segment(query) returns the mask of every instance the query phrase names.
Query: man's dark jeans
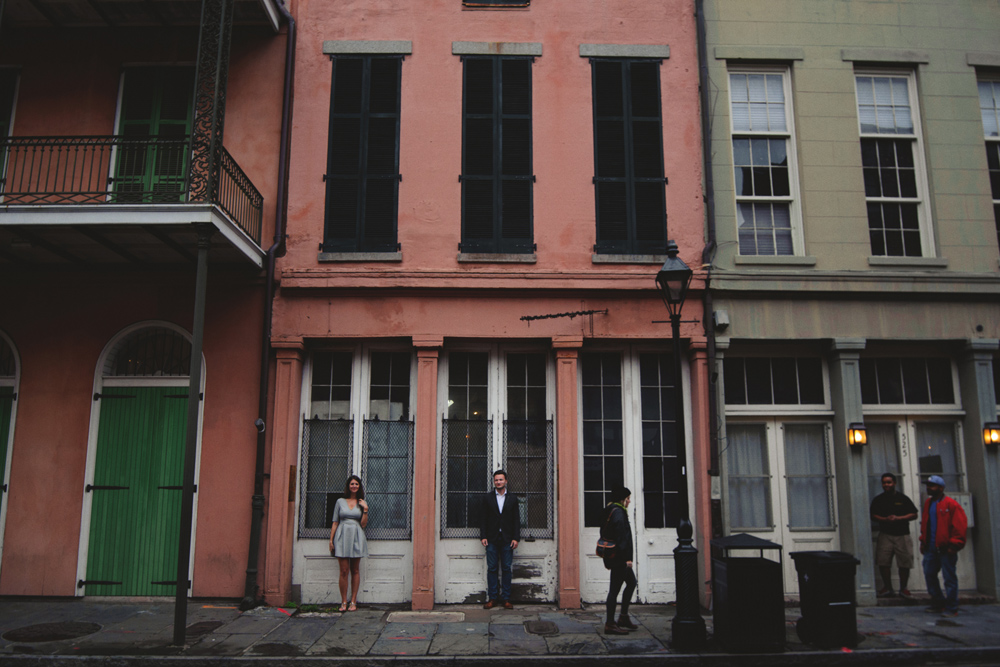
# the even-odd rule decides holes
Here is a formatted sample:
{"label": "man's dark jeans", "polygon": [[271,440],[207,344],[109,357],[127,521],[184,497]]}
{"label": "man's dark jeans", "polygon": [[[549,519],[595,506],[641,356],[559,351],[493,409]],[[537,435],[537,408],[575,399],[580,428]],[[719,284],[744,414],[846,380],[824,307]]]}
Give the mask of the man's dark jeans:
{"label": "man's dark jeans", "polygon": [[[511,586],[513,550],[509,541],[499,545],[491,541],[486,546],[488,600],[501,600],[505,601],[509,599]],[[500,590],[498,596],[498,565],[501,572],[500,577]]]}

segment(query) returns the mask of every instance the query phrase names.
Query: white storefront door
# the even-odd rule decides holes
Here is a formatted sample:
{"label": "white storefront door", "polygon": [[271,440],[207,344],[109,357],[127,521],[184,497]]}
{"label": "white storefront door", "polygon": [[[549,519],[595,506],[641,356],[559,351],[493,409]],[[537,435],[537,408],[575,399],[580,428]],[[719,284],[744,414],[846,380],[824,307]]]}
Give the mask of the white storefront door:
{"label": "white storefront door", "polygon": [[[911,590],[926,590],[919,551],[920,515],[926,494],[925,480],[932,474],[941,475],[946,481],[945,493],[963,502],[968,502],[964,461],[960,457],[961,424],[955,419],[928,417],[913,417],[885,418],[879,421],[865,421],[869,432],[868,443],[869,493],[871,498],[882,492],[880,480],[882,473],[891,472],[897,476],[897,490],[907,495],[918,508],[918,519],[910,523],[914,549],[914,566],[908,586]],[[976,585],[975,564],[972,556],[973,538],[970,529],[966,547],[959,554],[958,566],[959,588],[972,590]],[[893,590],[898,590],[898,567],[892,566]],[[873,537],[877,535],[877,527],[873,526]],[[876,582],[882,583],[876,572]]]}
{"label": "white storefront door", "polygon": [[553,367],[548,352],[527,348],[484,346],[449,350],[439,365],[440,412],[444,417],[439,425],[439,488],[441,492],[435,558],[435,603],[465,603],[486,601],[485,549],[479,539],[480,510],[483,497],[492,491],[492,472],[500,468],[507,471],[508,489],[520,497],[521,541],[514,553],[511,599],[516,602],[555,600],[556,580],[554,433],[551,407],[554,403]]}
{"label": "white storefront door", "polygon": [[[673,357],[667,354],[630,348],[626,350],[585,352],[580,358],[581,434],[581,475],[583,491],[581,550],[581,595],[585,602],[601,602],[607,598],[609,574],[593,551],[605,516],[608,493],[618,484],[623,484],[633,492],[629,515],[633,533],[634,565],[638,583],[635,600],[644,603],[665,603],[676,598],[673,553],[677,545],[676,528],[678,518],[679,462],[675,431],[675,407]],[[683,419],[687,442],[692,442],[687,419]],[[684,385],[686,413],[691,398]]]}
{"label": "white storefront door", "polygon": [[293,575],[302,603],[339,603],[339,563],[328,551],[333,506],[344,490],[349,474],[361,476],[370,513],[366,531],[369,556],[361,561],[360,603],[400,603],[412,598],[412,496],[414,425],[412,419],[412,381],[415,371],[411,351],[363,347],[315,351],[306,366],[303,396],[304,414]]}

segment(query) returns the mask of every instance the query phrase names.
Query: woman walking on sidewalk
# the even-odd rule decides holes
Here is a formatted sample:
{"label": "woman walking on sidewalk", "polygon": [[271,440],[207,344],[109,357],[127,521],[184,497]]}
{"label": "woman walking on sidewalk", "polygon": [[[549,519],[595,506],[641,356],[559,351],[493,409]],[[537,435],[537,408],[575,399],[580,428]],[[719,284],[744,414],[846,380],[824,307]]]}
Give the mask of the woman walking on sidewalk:
{"label": "woman walking on sidewalk", "polygon": [[[629,618],[628,611],[637,583],[633,566],[633,546],[631,529],[627,514],[631,493],[627,487],[617,485],[610,493],[610,501],[606,508],[606,520],[601,530],[601,537],[613,541],[615,545],[614,556],[604,560],[605,567],[611,570],[609,590],[606,602],[606,619],[605,634],[624,635],[638,627]],[[624,583],[625,589],[622,597],[621,614],[615,622],[615,614],[617,596]]]}
{"label": "woman walking on sidewalk", "polygon": [[[347,481],[343,497],[337,500],[333,515],[329,546],[331,554],[338,559],[340,568],[339,585],[341,600],[340,611],[355,611],[360,584],[360,559],[368,555],[366,538],[364,531],[368,521],[368,506],[364,498],[364,490],[360,478],[352,474]],[[348,607],[348,582],[349,574],[352,581],[350,602]]]}

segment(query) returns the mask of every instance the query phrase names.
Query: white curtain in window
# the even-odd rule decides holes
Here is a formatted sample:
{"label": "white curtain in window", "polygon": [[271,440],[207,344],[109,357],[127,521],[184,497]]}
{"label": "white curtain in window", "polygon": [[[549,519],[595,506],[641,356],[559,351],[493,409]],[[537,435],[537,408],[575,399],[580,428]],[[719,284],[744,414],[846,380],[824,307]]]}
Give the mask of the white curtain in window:
{"label": "white curtain in window", "polygon": [[881,476],[887,472],[897,475],[897,491],[904,493],[904,480],[901,474],[896,437],[897,427],[895,423],[886,423],[876,424],[868,423],[867,428],[867,438],[868,444],[865,449],[868,466],[869,480],[869,500],[882,493],[881,482]]}
{"label": "white curtain in window", "polygon": [[788,491],[787,499],[789,523],[790,528],[832,528],[832,510],[830,504],[830,483],[825,428],[823,424],[784,424],[786,478]]}
{"label": "white curtain in window", "polygon": [[954,424],[949,423],[916,423],[916,441],[921,479],[922,483],[929,474],[937,474],[943,477],[946,483],[946,491],[963,491],[963,486],[959,470],[954,438],[955,433]]}
{"label": "white curtain in window", "polygon": [[730,526],[735,529],[768,528],[772,527],[770,505],[770,481],[766,441],[766,427],[762,424],[727,425],[727,445],[726,452],[728,469],[727,473],[729,498]]}

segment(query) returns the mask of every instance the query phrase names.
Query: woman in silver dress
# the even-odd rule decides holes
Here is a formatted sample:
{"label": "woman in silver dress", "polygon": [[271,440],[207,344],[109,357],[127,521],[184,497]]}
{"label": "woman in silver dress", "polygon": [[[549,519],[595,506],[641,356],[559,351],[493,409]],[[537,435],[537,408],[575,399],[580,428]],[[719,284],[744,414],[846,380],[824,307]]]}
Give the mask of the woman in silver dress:
{"label": "woman in silver dress", "polygon": [[[329,547],[331,554],[338,558],[340,569],[339,586],[341,597],[340,611],[355,611],[360,583],[360,558],[368,556],[367,545],[364,530],[368,521],[368,506],[364,498],[364,490],[360,478],[352,474],[348,479],[345,488],[344,497],[337,500],[333,514]],[[349,574],[352,580],[350,604],[347,597]]]}

